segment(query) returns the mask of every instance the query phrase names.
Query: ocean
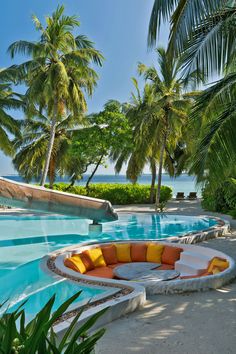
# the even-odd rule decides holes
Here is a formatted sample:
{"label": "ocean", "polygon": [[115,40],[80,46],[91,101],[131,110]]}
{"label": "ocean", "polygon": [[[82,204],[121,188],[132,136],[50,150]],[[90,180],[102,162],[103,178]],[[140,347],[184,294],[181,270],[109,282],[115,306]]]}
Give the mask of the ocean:
{"label": "ocean", "polygon": [[[186,174],[182,174],[182,175],[176,178],[170,178],[167,174],[163,174],[162,181],[162,185],[166,185],[171,187],[173,191],[173,195],[175,196],[177,192],[184,192],[186,196],[191,192],[197,192],[198,197],[201,197],[201,188],[195,185],[195,178]],[[130,183],[130,181],[126,179],[126,175],[95,175],[91,183],[119,183],[123,184]],[[151,184],[151,174],[143,174],[138,180],[138,184]],[[23,181],[19,175],[7,175],[2,177],[17,181]],[[84,175],[84,178],[82,180],[75,183],[77,185],[85,185],[89,175]],[[69,182],[69,178],[63,177],[59,177],[55,180],[58,182]]]}

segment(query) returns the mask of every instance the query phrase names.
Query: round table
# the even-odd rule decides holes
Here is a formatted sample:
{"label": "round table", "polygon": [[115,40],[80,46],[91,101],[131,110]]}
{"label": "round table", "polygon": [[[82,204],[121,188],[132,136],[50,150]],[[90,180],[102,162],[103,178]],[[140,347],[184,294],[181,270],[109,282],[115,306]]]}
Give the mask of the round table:
{"label": "round table", "polygon": [[166,281],[171,280],[177,278],[180,274],[181,273],[175,270],[150,270],[146,272],[145,273],[145,274],[136,277],[132,279],[133,281],[144,282],[150,282],[155,281],[153,282],[160,281]]}
{"label": "round table", "polygon": [[135,278],[139,278],[144,275],[146,274],[153,269],[157,268],[161,266],[161,264],[148,262],[138,262],[134,263],[127,263],[116,267],[113,271],[114,275],[119,278],[122,279],[127,280],[131,280]]}

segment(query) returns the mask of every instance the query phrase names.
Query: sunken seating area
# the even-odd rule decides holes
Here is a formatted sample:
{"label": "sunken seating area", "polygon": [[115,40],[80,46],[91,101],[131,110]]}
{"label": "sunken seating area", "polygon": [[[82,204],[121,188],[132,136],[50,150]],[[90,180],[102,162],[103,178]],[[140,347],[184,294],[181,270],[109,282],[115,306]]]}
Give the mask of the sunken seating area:
{"label": "sunken seating area", "polygon": [[144,262],[157,263],[158,267],[157,270],[171,270],[175,269],[175,263],[180,259],[180,255],[183,249],[179,247],[173,247],[170,245],[164,245],[160,243],[155,243],[117,243],[104,245],[80,252],[82,253],[72,254],[72,257],[65,258],[64,262],[65,266],[78,272],[90,276],[113,279],[117,277],[114,273],[115,268],[123,264],[135,262]]}
{"label": "sunken seating area", "polygon": [[95,277],[113,279],[118,279],[115,273],[115,269],[121,265],[130,263],[145,262],[156,263],[158,267],[151,269],[160,270],[175,270],[179,272],[179,279],[188,279],[217,274],[225,270],[229,267],[229,261],[225,258],[215,254],[200,252],[192,251],[191,247],[200,248],[196,246],[191,246],[186,249],[186,245],[181,245],[181,248],[177,245],[154,242],[126,242],[128,243],[114,242],[116,243],[101,244],[88,249],[82,249],[81,252],[75,252],[64,259],[64,265],[68,268],[85,275]]}
{"label": "sunken seating area", "polygon": [[[75,278],[82,281],[97,283],[102,284],[124,284],[136,284],[145,288],[147,294],[179,293],[189,291],[198,291],[218,288],[232,280],[236,275],[236,268],[235,261],[227,255],[219,251],[207,247],[203,247],[189,244],[152,241],[131,241],[127,240],[93,244],[81,244],[61,250],[53,256],[55,269],[58,269],[63,276]],[[132,265],[137,264],[139,269],[149,263],[153,267],[149,269],[154,276],[143,279],[119,277],[120,272],[119,267],[126,265]],[[159,270],[160,272],[175,273],[175,276],[171,278],[157,279]]]}

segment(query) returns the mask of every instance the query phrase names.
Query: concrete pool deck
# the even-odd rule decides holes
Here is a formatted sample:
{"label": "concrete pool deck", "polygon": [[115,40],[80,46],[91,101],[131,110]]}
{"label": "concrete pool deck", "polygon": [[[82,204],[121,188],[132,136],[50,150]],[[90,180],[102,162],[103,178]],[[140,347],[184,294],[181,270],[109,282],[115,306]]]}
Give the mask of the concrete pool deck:
{"label": "concrete pool deck", "polygon": [[[231,354],[235,353],[236,339],[236,279],[234,282],[220,289],[205,292],[181,294],[177,295],[158,295],[150,296],[142,309],[117,320],[106,326],[107,330],[104,336],[99,342],[97,346],[97,354],[132,354],[136,353],[147,354]],[[205,241],[199,245],[214,248],[227,254],[236,260],[236,220],[232,220],[231,217],[222,214],[206,212],[201,208],[199,201],[171,201],[167,206],[166,212],[175,214],[194,215],[210,215],[217,216],[230,221],[233,231],[225,236],[216,239]],[[117,208],[117,211],[154,211],[153,206],[128,206],[126,207]]]}

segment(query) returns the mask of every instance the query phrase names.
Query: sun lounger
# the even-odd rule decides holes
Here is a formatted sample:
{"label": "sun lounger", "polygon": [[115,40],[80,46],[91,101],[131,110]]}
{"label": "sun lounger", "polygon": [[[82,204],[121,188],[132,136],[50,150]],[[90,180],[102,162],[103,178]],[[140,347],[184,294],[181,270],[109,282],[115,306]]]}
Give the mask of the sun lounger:
{"label": "sun lounger", "polygon": [[188,196],[188,199],[197,199],[197,193],[195,192],[190,192]]}
{"label": "sun lounger", "polygon": [[177,192],[176,199],[179,200],[185,199],[185,197],[184,192]]}

